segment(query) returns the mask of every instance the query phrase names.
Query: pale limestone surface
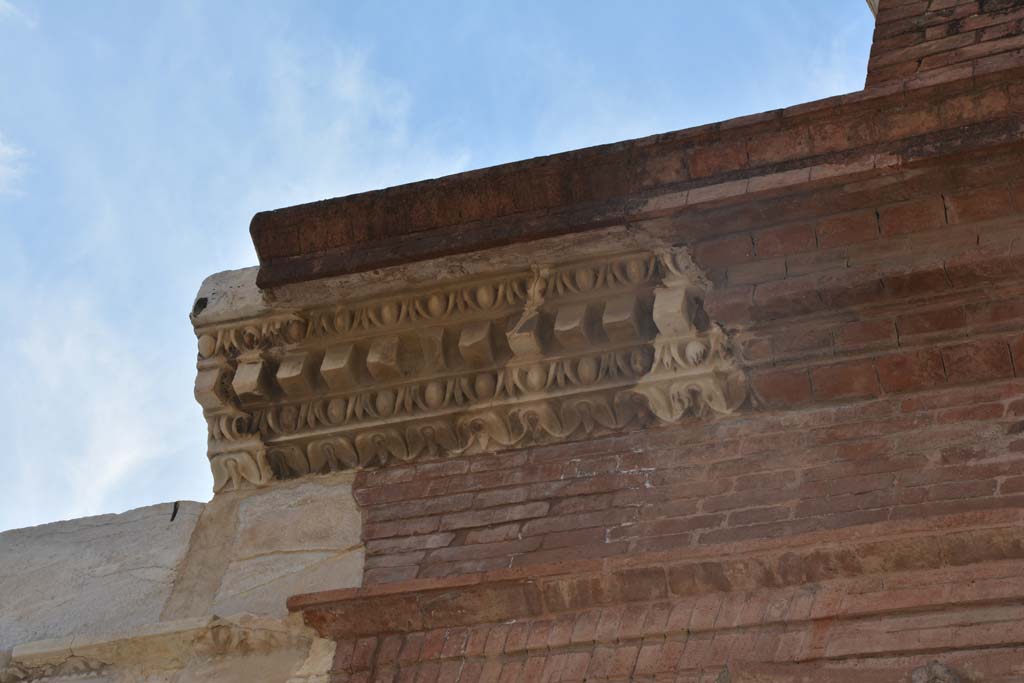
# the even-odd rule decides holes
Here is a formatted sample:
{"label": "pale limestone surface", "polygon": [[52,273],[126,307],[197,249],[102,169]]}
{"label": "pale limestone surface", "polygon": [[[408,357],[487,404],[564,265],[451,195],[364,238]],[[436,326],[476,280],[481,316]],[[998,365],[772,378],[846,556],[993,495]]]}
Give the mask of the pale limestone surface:
{"label": "pale limestone surface", "polygon": [[361,517],[351,491],[352,474],[344,472],[281,483],[280,487],[220,493],[206,506],[176,580],[175,587],[161,615],[164,620],[246,612],[279,616],[286,615],[286,599],[293,594],[361,585],[364,553],[361,543]]}
{"label": "pale limestone surface", "polygon": [[0,651],[10,649],[17,643],[64,636],[87,630],[102,631],[123,630],[157,621],[171,590],[177,568],[184,556],[203,504],[182,501],[172,522],[174,504],[160,504],[123,513],[90,517],[0,533]]}
{"label": "pale limestone surface", "polygon": [[28,681],[62,681],[180,683],[204,681],[298,683],[325,683],[334,643],[319,640],[295,615],[287,616],[286,598],[297,593],[361,585],[362,573],[361,517],[352,495],[352,473],[339,473],[283,483],[280,487],[219,494],[209,504],[181,503],[172,522],[172,504],[0,533],[0,683]]}
{"label": "pale limestone surface", "polygon": [[15,648],[4,670],[0,671],[0,681],[44,681],[118,683],[198,683],[202,682],[241,683],[260,681],[279,683],[320,683],[326,680],[334,643],[325,643],[295,618],[284,620],[243,615],[231,618],[208,617],[165,622],[124,632],[97,636],[77,636],[31,643]]}
{"label": "pale limestone surface", "polygon": [[287,613],[285,602],[290,595],[318,590],[325,586],[355,586],[361,583],[363,552],[360,539],[361,517],[351,492],[351,474],[343,473],[299,481],[289,486],[261,491],[246,496],[239,504],[237,531],[231,557],[212,605],[213,613],[229,614],[245,611],[281,616]]}

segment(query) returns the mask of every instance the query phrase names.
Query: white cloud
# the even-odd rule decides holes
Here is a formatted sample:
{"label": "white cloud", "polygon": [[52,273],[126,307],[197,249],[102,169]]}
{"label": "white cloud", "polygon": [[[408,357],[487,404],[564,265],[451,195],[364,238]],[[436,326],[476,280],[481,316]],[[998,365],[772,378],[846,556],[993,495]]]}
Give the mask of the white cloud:
{"label": "white cloud", "polygon": [[0,133],[0,194],[18,194],[18,183],[23,173],[22,161],[24,156],[24,150],[5,141],[4,136]]}

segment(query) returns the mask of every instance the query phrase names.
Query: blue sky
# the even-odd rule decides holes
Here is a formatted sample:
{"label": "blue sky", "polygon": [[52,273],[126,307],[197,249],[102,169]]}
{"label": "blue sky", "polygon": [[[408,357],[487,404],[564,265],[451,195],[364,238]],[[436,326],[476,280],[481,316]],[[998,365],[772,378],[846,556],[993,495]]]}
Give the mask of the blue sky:
{"label": "blue sky", "polygon": [[863,82],[873,20],[863,0],[604,1],[342,2],[43,2],[0,0],[0,310],[7,332],[0,339],[0,406],[9,421],[0,460],[7,492],[0,503],[0,530],[179,499],[208,500],[212,484],[205,458],[205,426],[192,396],[196,344],[187,317],[196,289],[207,274],[257,263],[246,229],[253,212],[586,146],[663,132],[858,90]]}

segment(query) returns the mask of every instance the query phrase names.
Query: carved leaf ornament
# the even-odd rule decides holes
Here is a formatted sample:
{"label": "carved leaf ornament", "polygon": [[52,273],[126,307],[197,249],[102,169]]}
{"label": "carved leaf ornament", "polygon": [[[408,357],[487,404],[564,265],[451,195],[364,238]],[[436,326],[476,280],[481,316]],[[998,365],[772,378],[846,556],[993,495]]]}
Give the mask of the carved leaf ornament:
{"label": "carved leaf ornament", "polygon": [[495,451],[591,438],[658,423],[732,412],[746,399],[746,379],[735,363],[726,332],[708,320],[701,303],[710,285],[684,249],[614,254],[575,262],[539,264],[526,271],[370,300],[197,329],[199,353],[196,395],[207,421],[215,491],[266,485],[278,479],[436,457]]}

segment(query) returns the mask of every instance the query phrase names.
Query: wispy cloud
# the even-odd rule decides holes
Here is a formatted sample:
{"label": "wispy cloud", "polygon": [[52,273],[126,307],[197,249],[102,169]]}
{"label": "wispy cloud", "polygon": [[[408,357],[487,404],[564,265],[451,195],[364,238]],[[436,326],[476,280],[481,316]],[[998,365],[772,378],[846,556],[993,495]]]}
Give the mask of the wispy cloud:
{"label": "wispy cloud", "polygon": [[152,404],[159,391],[146,367],[140,365],[140,354],[132,339],[113,329],[84,287],[80,290],[48,290],[44,297],[22,288],[11,293],[17,300],[0,300],[6,318],[20,320],[7,380],[17,393],[10,398],[31,409],[13,407],[18,420],[11,445],[18,457],[18,484],[11,491],[17,503],[11,511],[23,523],[35,523],[54,517],[75,517],[108,511],[117,488],[125,485],[155,458],[167,455],[167,445],[174,442],[173,433],[160,421],[171,406],[154,411]]}
{"label": "wispy cloud", "polygon": [[0,194],[18,194],[18,182],[22,175],[24,170],[23,164],[24,150],[6,141],[2,133],[0,136]]}
{"label": "wispy cloud", "polygon": [[[19,321],[0,343],[0,355],[9,361],[0,389],[0,407],[16,425],[9,449],[0,455],[13,477],[10,496],[0,511],[0,529],[113,511],[175,498],[208,499],[211,484],[205,457],[205,426],[191,393],[196,345],[185,315],[203,277],[216,269],[254,264],[245,227],[254,211],[450,173],[466,167],[467,154],[442,152],[430,139],[409,130],[413,99],[402,83],[376,75],[363,54],[308,55],[294,45],[279,45],[265,52],[254,90],[262,95],[248,107],[260,113],[237,128],[189,123],[178,130],[165,129],[166,141],[152,132],[161,122],[146,120],[146,110],[121,113],[141,128],[122,138],[130,162],[155,165],[134,169],[82,130],[75,145],[60,147],[67,202],[75,214],[74,228],[33,253],[33,232],[21,225],[22,248],[14,266],[0,273],[0,318]],[[184,89],[169,115],[183,117],[214,97],[206,88]],[[17,180],[23,154],[7,144],[11,181]],[[152,143],[174,147],[176,134],[198,143],[193,157],[180,146],[172,152]],[[195,184],[194,167],[214,168],[205,184]],[[56,273],[40,287],[40,266],[57,264]],[[243,101],[243,93],[230,93],[228,102]],[[160,177],[160,182],[142,182],[139,176]],[[159,164],[176,154],[173,165]]]}
{"label": "wispy cloud", "polygon": [[272,153],[275,161],[253,177],[253,189],[245,200],[258,202],[258,208],[277,207],[369,190],[457,172],[468,167],[469,153],[458,149],[442,151],[421,133],[413,136],[408,129],[413,99],[405,85],[374,73],[364,51],[337,51],[328,57],[304,53],[298,46],[278,43],[267,52],[265,75],[268,97],[261,146]]}
{"label": "wispy cloud", "polygon": [[9,0],[0,0],[0,21],[7,19],[19,21],[29,28],[33,28],[37,25],[35,19],[26,14],[17,7]]}

